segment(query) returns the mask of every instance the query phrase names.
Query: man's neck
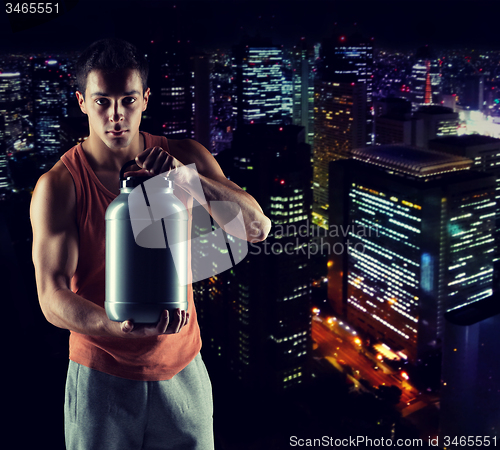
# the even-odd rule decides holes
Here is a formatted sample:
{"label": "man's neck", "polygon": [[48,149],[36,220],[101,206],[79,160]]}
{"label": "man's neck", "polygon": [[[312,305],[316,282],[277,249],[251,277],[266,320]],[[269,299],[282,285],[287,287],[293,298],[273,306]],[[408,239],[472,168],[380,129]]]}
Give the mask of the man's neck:
{"label": "man's neck", "polygon": [[82,143],[82,147],[89,162],[92,168],[95,172],[100,171],[119,171],[124,164],[129,161],[135,159],[136,156],[145,150],[145,137],[138,131],[131,143],[127,148],[117,149],[111,149],[98,137],[91,133],[87,139]]}

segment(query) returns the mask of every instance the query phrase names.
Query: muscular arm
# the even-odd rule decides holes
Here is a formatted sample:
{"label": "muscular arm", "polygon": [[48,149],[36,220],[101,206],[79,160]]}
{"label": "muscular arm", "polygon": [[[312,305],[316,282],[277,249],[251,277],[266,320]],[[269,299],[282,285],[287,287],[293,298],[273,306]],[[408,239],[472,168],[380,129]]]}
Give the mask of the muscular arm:
{"label": "muscular arm", "polygon": [[49,322],[56,326],[88,335],[124,337],[140,337],[178,332],[187,318],[175,317],[170,321],[166,313],[156,326],[135,326],[129,321],[120,323],[109,320],[103,308],[71,291],[70,282],[77,266],[78,258],[78,233],[75,214],[76,202],[73,181],[67,169],[60,162],[40,178],[34,191],[30,209],[30,215],[33,231],[33,257],[39,301],[43,314]]}
{"label": "muscular arm", "polygon": [[54,168],[40,178],[34,191],[30,209],[30,214],[33,231],[33,257],[39,301],[43,313],[48,321],[57,327],[64,328],[90,335],[107,335],[119,330],[119,324],[114,324],[107,319],[104,309],[74,293],[70,289],[70,281],[76,269],[78,258],[78,233],[75,221],[75,195],[73,183],[70,175],[59,162]]}
{"label": "muscular arm", "polygon": [[[269,232],[271,225],[270,220],[264,215],[260,206],[254,198],[222,175],[221,176],[215,171],[209,175],[198,174],[203,191],[204,196],[207,202],[206,206],[209,213],[223,228],[228,233],[251,242],[258,242],[264,240]],[[238,214],[237,210],[238,206],[241,211],[243,223],[235,222],[227,224]],[[224,202],[221,207],[214,207],[212,202]],[[204,199],[196,199],[201,202]]]}
{"label": "muscular arm", "polygon": [[[174,158],[163,156],[158,147],[148,149],[136,158],[139,166],[149,170],[154,174],[158,174],[175,167],[194,163],[198,173],[188,177],[180,176],[180,186],[184,188],[206,208],[210,214],[226,232],[242,239],[252,242],[263,241],[267,236],[271,227],[271,222],[264,214],[258,202],[248,193],[226,178],[215,158],[199,142],[189,139],[178,141],[171,141],[170,153]],[[229,223],[237,214],[240,209],[243,223],[233,222]],[[202,193],[196,188],[198,179],[201,184]]]}

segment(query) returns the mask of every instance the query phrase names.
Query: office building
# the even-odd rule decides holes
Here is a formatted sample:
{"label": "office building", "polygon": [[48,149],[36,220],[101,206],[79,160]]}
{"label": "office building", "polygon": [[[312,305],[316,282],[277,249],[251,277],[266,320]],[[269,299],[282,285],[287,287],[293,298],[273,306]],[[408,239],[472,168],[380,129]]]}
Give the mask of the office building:
{"label": "office building", "polygon": [[148,45],[146,56],[149,62],[149,83],[152,94],[148,107],[144,114],[144,124],[156,133],[161,134],[173,139],[194,138],[195,128],[194,121],[195,117],[194,84],[193,60],[190,59],[193,52],[187,42],[171,39],[164,42],[153,41]]}
{"label": "office building", "polygon": [[460,136],[449,136],[429,141],[429,148],[434,150],[468,158],[473,161],[473,169],[485,172],[494,175],[496,182],[495,198],[497,205],[495,224],[495,232],[496,246],[494,262],[495,268],[495,290],[500,289],[500,140],[489,136],[477,135],[462,135]]}
{"label": "office building", "polygon": [[293,48],[290,53],[290,68],[292,79],[292,124],[305,127],[306,139],[306,143],[312,144],[314,139],[314,89],[315,67],[312,52],[310,52],[303,38],[298,45]]}
{"label": "office building", "polygon": [[412,120],[411,115],[393,114],[375,118],[375,142],[377,145],[398,144],[402,144],[411,146],[413,142],[414,130],[416,124],[414,120]]}
{"label": "office building", "polygon": [[[305,142],[305,133],[303,127],[264,125],[239,126],[235,132],[231,149],[223,152],[218,158],[225,173],[236,183],[255,197],[273,224],[273,229],[265,242],[249,244],[248,254],[242,262],[207,283],[201,296],[205,318],[217,318],[216,322],[200,323],[206,347],[204,357],[214,370],[220,370],[240,386],[277,393],[286,391],[305,382],[307,352],[310,341],[310,299],[311,291],[307,253],[309,220],[311,209],[311,191],[310,148]],[[225,327],[219,327],[220,320],[224,321]]]}
{"label": "office building", "polygon": [[212,152],[214,148],[211,129],[212,121],[212,109],[211,96],[212,88],[210,80],[210,74],[209,69],[210,63],[208,54],[196,54],[191,57],[193,91],[192,89],[194,109],[193,111],[194,117],[194,139],[199,142]]}
{"label": "office building", "polygon": [[235,117],[233,121],[232,95],[233,91],[232,66],[230,52],[223,49],[218,49],[212,53],[210,76],[213,97],[212,114],[213,123],[212,128],[213,150],[215,155],[226,149],[230,148],[232,139],[232,132],[235,127]]}
{"label": "office building", "polygon": [[443,137],[429,141],[429,149],[467,158],[473,161],[473,169],[486,172],[496,176],[497,184],[497,193],[496,197],[497,203],[500,199],[500,139],[481,135],[463,135],[459,136],[451,136]]}
{"label": "office building", "polygon": [[6,191],[10,191],[13,187],[12,179],[10,169],[8,163],[7,157],[5,153],[0,153],[0,196]]}
{"label": "office building", "polygon": [[330,195],[338,200],[330,207],[330,227],[341,227],[344,231],[333,238],[329,266],[329,299],[336,312],[373,339],[384,343],[414,363],[429,353],[439,349],[443,333],[444,314],[481,300],[492,295],[493,277],[495,197],[495,180],[493,176],[470,170],[473,161],[466,158],[416,148],[394,145],[355,150],[352,158],[331,163],[330,182]]}
{"label": "office building", "polygon": [[14,146],[14,143],[22,137],[22,96],[21,75],[18,71],[17,73],[0,73],[0,113],[3,117],[4,125],[1,130],[0,141],[1,141],[5,151]]}
{"label": "office building", "polygon": [[258,41],[254,39],[245,43],[241,43],[233,48],[233,66],[234,76],[233,113],[236,117],[237,126],[245,124],[281,124],[283,120],[283,95],[282,91],[283,77],[282,69],[283,57],[281,48],[265,41]]}
{"label": "office building", "polygon": [[366,84],[352,82],[348,80],[335,82],[331,81],[316,80],[315,90],[314,113],[313,177],[314,204],[313,209],[313,221],[321,227],[328,227],[328,208],[329,204],[328,187],[329,178],[328,165],[330,161],[349,157],[352,149],[364,147],[366,132]]}
{"label": "office building", "polygon": [[35,135],[35,151],[45,156],[51,156],[59,154],[62,151],[61,146],[61,122],[67,109],[68,101],[68,87],[67,74],[60,67],[60,63],[54,59],[34,58],[31,62],[31,93],[34,104],[33,112]]}
{"label": "office building", "polygon": [[373,144],[373,116],[372,112],[373,102],[372,90],[373,80],[373,39],[367,39],[359,34],[355,34],[351,36],[340,34],[324,40],[321,48],[322,60],[320,67],[320,79],[327,81],[337,81],[342,80],[364,84],[366,89],[365,91],[366,99],[366,113],[365,142],[364,146]]}
{"label": "office building", "polygon": [[422,106],[414,113],[413,117],[418,121],[422,121],[421,128],[415,131],[415,138],[413,141],[413,145],[423,148],[428,148],[428,142],[432,139],[448,136],[456,136],[458,132],[459,118],[459,114],[455,112],[451,109],[443,106],[435,105],[428,106]]}
{"label": "office building", "polygon": [[458,135],[459,115],[450,108],[438,105],[422,106],[413,114],[408,110],[408,102],[402,99],[389,98],[380,100],[375,103],[375,141],[377,145],[398,144],[402,144],[421,148],[425,149],[429,148],[429,140],[447,136],[454,136]]}
{"label": "office building", "polygon": [[0,76],[0,193],[11,190],[13,186],[10,170],[7,157],[7,153],[13,150],[16,142],[21,139],[22,133],[22,107],[21,84],[21,76],[19,72],[14,73],[1,73]]}
{"label": "office building", "polygon": [[373,46],[371,40],[367,40],[358,34],[352,36],[336,35],[323,41],[321,48],[321,58],[318,64],[318,76],[315,81],[313,161],[314,167],[313,187],[314,193],[313,220],[319,227],[328,228],[328,165],[331,161],[349,156],[352,149],[361,148],[372,144],[373,135],[372,94],[373,56]]}

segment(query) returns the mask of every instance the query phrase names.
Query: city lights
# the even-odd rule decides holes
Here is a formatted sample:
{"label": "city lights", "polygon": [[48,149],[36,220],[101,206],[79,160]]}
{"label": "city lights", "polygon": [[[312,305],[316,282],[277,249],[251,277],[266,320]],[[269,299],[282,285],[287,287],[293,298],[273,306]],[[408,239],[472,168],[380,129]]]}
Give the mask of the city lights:
{"label": "city lights", "polygon": [[[97,17],[114,19],[108,30],[137,45],[149,64],[150,102],[141,117],[141,130],[169,139],[172,152],[182,163],[198,155],[183,155],[179,149],[193,139],[206,149],[203,186],[221,188],[206,181],[212,176],[223,182],[223,174],[248,194],[241,213],[254,220],[245,208],[256,200],[273,225],[266,240],[250,244],[252,249],[238,267],[233,267],[245,243],[226,233],[224,237],[230,259],[222,274],[193,284],[193,302],[203,343],[202,352],[219,399],[229,418],[218,418],[218,433],[233,433],[231,440],[217,435],[220,441],[241,449],[252,425],[262,418],[279,417],[272,427],[257,425],[251,431],[255,447],[279,447],[283,424],[314,423],[314,429],[340,434],[360,432],[397,439],[411,423],[423,437],[441,433],[490,434],[497,427],[498,379],[494,356],[498,328],[488,315],[500,288],[500,107],[500,52],[493,15],[480,1],[466,11],[445,2],[435,2],[428,8],[382,8],[375,2],[332,6],[330,2],[251,2],[242,9],[217,2],[183,2],[167,7],[157,0],[154,7],[131,0],[149,21],[129,35],[130,8],[110,9],[106,2],[99,3],[99,14],[76,5],[71,13],[83,23],[93,23]],[[89,157],[99,136],[89,136],[88,119],[76,103],[76,57],[82,49],[72,22],[65,28],[62,14],[44,34],[41,24],[9,36],[9,21],[5,22],[5,50],[0,67],[0,249],[5,257],[6,305],[37,305],[31,250],[33,237],[29,227],[29,204],[37,178],[60,162],[61,155],[75,144]],[[91,172],[97,159],[86,167],[91,185],[108,199],[113,182]],[[48,360],[61,354],[56,334],[36,340]],[[219,229],[215,220],[196,224],[197,204],[193,199],[192,233]],[[77,208],[78,220],[94,220],[88,204]],[[264,415],[236,412],[253,401]],[[44,332],[36,313],[28,313],[35,330]],[[291,398],[293,403],[275,401],[274,395]],[[225,394],[235,387],[245,395]],[[76,183],[78,201],[85,199]],[[165,17],[175,26],[165,27]]]}

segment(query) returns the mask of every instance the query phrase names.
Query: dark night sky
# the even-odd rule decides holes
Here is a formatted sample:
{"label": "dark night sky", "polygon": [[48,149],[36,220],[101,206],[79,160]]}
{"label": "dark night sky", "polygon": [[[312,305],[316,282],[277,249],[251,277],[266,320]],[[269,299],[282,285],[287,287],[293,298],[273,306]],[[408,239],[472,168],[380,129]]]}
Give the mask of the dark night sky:
{"label": "dark night sky", "polygon": [[243,33],[254,34],[259,31],[264,37],[272,37],[274,44],[294,44],[304,35],[309,43],[317,42],[334,31],[347,32],[357,29],[365,35],[375,38],[375,45],[392,48],[414,48],[426,44],[439,47],[465,47],[480,46],[500,50],[500,2],[496,0],[377,0],[367,1],[351,0],[347,1],[323,0],[277,0],[259,1],[237,0],[180,0],[176,2],[152,0],[100,0],[65,0],[66,4],[72,2],[77,4],[72,10],[46,23],[24,31],[13,32],[7,15],[3,10],[0,14],[0,52],[74,50],[79,51],[95,40],[114,35],[133,41],[148,40],[177,29],[189,37],[196,46],[229,46],[238,41]]}

